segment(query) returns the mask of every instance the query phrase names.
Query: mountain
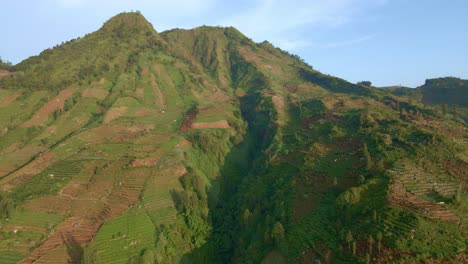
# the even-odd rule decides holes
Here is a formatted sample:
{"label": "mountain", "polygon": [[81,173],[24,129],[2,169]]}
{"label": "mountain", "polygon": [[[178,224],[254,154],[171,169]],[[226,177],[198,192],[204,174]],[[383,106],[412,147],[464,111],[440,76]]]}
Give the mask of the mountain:
{"label": "mountain", "polygon": [[449,77],[444,78],[432,79],[426,80],[424,85],[418,88],[422,95],[422,102],[429,104],[442,104],[455,105],[459,106],[468,107],[468,80],[464,80],[457,78]]}
{"label": "mountain", "polygon": [[398,95],[389,90],[354,84],[342,79],[320,73],[297,57],[279,49],[267,42],[256,43],[234,28],[202,27],[189,30],[176,29],[158,33],[140,13],[122,13],[110,19],[96,32],[64,43],[10,67],[0,77],[0,263],[310,263],[318,259],[323,263],[461,263],[466,260],[466,241],[468,233],[467,188],[468,169],[467,126],[459,114],[426,104],[408,95]]}

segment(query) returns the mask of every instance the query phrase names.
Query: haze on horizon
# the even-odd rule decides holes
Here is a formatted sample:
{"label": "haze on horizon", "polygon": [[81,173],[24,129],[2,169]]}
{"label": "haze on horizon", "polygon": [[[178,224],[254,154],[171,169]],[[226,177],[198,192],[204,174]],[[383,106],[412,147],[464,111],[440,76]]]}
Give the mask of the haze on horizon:
{"label": "haze on horizon", "polygon": [[424,79],[447,76],[468,78],[468,36],[465,32],[468,21],[465,12],[468,8],[468,2],[462,0],[444,1],[430,0],[426,1],[390,0],[342,0],[314,1],[300,0],[286,1],[272,0],[238,1],[232,3],[216,0],[190,0],[158,1],[142,0],[137,3],[129,1],[53,0],[37,1],[21,0],[2,3],[5,26],[0,28],[2,39],[0,54],[2,59],[17,63],[44,50],[60,43],[95,31],[109,18],[123,11],[139,10],[153,25],[158,32],[174,28],[191,28],[203,25],[234,26],[247,36],[258,42],[266,40],[283,49],[297,54],[319,71],[343,78],[353,82],[368,80],[377,86],[401,85],[413,87],[423,84]]}

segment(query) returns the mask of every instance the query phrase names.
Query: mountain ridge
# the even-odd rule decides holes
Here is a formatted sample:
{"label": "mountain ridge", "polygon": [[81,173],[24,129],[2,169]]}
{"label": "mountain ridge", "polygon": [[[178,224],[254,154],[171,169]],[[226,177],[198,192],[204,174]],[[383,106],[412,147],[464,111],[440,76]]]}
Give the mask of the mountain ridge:
{"label": "mountain ridge", "polygon": [[158,33],[140,13],[124,13],[110,19],[97,31],[41,53],[13,66],[13,73],[0,79],[0,242],[0,263],[45,263],[50,262],[119,263],[309,263],[314,258],[326,263],[364,263],[371,258],[378,263],[424,261],[458,263],[465,258],[468,220],[466,186],[468,166],[468,150],[463,143],[467,136],[466,123],[459,118],[467,109],[455,112],[424,104],[420,97],[356,84],[317,71],[300,59],[265,42],[257,44],[234,28],[204,27],[187,30],[176,29]]}

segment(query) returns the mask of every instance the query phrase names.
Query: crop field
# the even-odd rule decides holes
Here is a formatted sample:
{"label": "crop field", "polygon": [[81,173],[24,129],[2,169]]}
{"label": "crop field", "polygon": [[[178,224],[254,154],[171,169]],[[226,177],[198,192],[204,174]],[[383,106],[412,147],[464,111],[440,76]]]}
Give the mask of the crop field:
{"label": "crop field", "polygon": [[127,263],[127,260],[140,255],[142,251],[154,247],[154,240],[155,226],[144,210],[141,206],[136,206],[121,216],[105,223],[101,228],[89,247],[91,252],[95,252],[93,257],[97,262],[104,263]]}
{"label": "crop field", "polygon": [[24,127],[31,127],[44,125],[48,118],[50,114],[59,109],[62,109],[66,100],[75,92],[76,88],[69,88],[60,92],[57,96],[53,98],[38,110],[31,119],[21,125]]}

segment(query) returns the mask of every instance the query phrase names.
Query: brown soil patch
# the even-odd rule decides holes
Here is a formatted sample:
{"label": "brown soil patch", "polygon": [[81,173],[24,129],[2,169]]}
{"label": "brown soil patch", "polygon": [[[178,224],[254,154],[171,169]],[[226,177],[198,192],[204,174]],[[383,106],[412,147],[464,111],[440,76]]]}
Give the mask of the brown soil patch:
{"label": "brown soil patch", "polygon": [[56,153],[51,152],[47,152],[40,155],[35,159],[20,169],[16,171],[4,178],[0,180],[0,188],[5,191],[9,190],[14,187],[18,186],[26,182],[34,176],[53,164],[55,160]]}
{"label": "brown soil patch", "polygon": [[390,186],[389,194],[388,196],[390,203],[395,206],[411,210],[416,212],[421,213],[427,217],[433,219],[456,222],[459,223],[461,219],[456,215],[451,212],[447,209],[441,206],[431,202],[422,199],[411,193],[406,191],[402,182],[398,180],[394,180]]}
{"label": "brown soil patch", "polygon": [[174,136],[170,134],[155,134],[151,135],[146,135],[135,140],[134,143],[139,145],[152,144],[155,142],[165,142],[170,140],[175,137]]}
{"label": "brown soil patch", "polygon": [[324,175],[320,175],[313,173],[307,173],[302,175],[303,179],[300,179],[296,185],[296,195],[295,200],[293,204],[293,221],[299,221],[308,213],[319,205],[321,200],[322,193],[329,189],[329,188],[333,186],[333,178]]}
{"label": "brown soil patch", "polygon": [[180,131],[181,133],[185,133],[189,131],[192,126],[193,122],[198,114],[198,110],[196,109],[193,110],[186,113],[182,122],[180,126]]}
{"label": "brown soil patch", "polygon": [[46,196],[31,200],[29,200],[22,206],[25,208],[30,210],[43,212],[50,213],[55,213],[61,215],[66,215],[70,208],[72,198],[65,196],[59,201],[56,196]]}
{"label": "brown soil patch", "polygon": [[47,254],[52,252],[56,248],[65,245],[75,244],[76,245],[83,245],[89,242],[94,236],[97,232],[99,228],[103,221],[95,221],[91,219],[85,219],[78,217],[71,217],[67,219],[57,227],[55,232],[50,236],[37,248],[25,259],[24,259],[22,263],[30,263],[41,262],[41,258],[47,258]]}
{"label": "brown soil patch", "polygon": [[0,78],[2,78],[10,75],[12,73],[6,70],[0,70]]}
{"label": "brown soil patch", "polygon": [[2,227],[2,231],[5,232],[12,232],[15,230],[32,230],[42,232],[47,232],[47,228],[45,227],[34,226],[26,225],[11,224],[7,224]]}
{"label": "brown soil patch", "polygon": [[192,124],[191,128],[195,129],[212,128],[216,128],[229,129],[230,127],[227,121],[225,120],[219,120],[221,121],[209,122],[204,122],[196,123]]}
{"label": "brown soil patch", "polygon": [[142,68],[142,75],[148,74],[149,72],[149,67],[146,66]]}
{"label": "brown soil patch", "polygon": [[115,137],[112,141],[113,142],[127,142],[133,140],[138,137],[142,136],[149,133],[154,129],[154,125],[152,124],[148,124],[144,125],[142,124],[140,125],[136,125],[129,127],[121,134]]}
{"label": "brown soil patch", "polygon": [[107,81],[106,78],[101,78],[98,83],[100,85],[106,84],[104,83]]}
{"label": "brown soil patch", "polygon": [[82,96],[85,98],[96,98],[100,100],[102,100],[106,98],[108,96],[109,92],[103,89],[97,88],[88,88],[83,91]]}
{"label": "brown soil patch", "polygon": [[[285,76],[285,72],[278,65],[274,64],[268,64],[265,60],[265,59],[260,56],[257,55],[258,53],[252,51],[249,47],[243,46],[241,46],[238,50],[241,55],[249,62],[255,65],[263,71],[268,71],[272,73],[277,76]],[[263,54],[264,56],[262,57],[269,56],[269,54]]]}
{"label": "brown soil patch", "polygon": [[21,94],[22,93],[17,92],[15,93],[10,95],[3,98],[0,102],[0,109],[1,107],[5,107],[7,106],[18,98]]}
{"label": "brown soil patch", "polygon": [[284,256],[279,250],[273,250],[268,253],[268,255],[262,260],[261,264],[284,264],[288,263],[287,259]]}
{"label": "brown soil patch", "polygon": [[155,109],[141,108],[137,110],[136,109],[134,116],[137,117],[144,117],[157,115],[159,112],[159,111]]}
{"label": "brown soil patch", "polygon": [[137,89],[136,87],[136,94],[137,98],[142,99],[143,99],[144,95],[144,89],[142,87],[138,87]]}
{"label": "brown soil patch", "polygon": [[[45,150],[47,148],[34,145],[26,145],[24,148],[20,148],[13,152],[11,152],[7,155],[3,156],[0,162],[0,177],[18,168],[26,163],[38,153]],[[5,168],[14,168],[9,170]]]}
{"label": "brown soil patch", "polygon": [[467,163],[463,161],[447,160],[442,163],[443,165],[446,169],[451,175],[456,177],[463,181],[464,185],[465,183],[465,188],[468,187],[468,186],[466,186],[468,183],[468,163]]}
{"label": "brown soil patch", "polygon": [[316,122],[320,120],[324,120],[332,122],[336,122],[340,121],[340,117],[337,116],[332,113],[334,112],[329,112],[325,114],[311,116],[303,119],[301,122],[301,127],[304,128],[308,128],[309,124],[315,123]]}
{"label": "brown soil patch", "polygon": [[166,107],[164,98],[162,93],[161,90],[160,90],[155,77],[152,73],[150,76],[151,80],[151,84],[153,88],[154,93],[156,98],[156,105],[159,106],[160,109],[164,109]]}
{"label": "brown soil patch", "polygon": [[102,125],[98,127],[91,129],[81,133],[76,138],[90,144],[110,143],[111,142],[115,143],[122,142],[136,138],[144,135],[148,133],[154,129],[154,125],[150,124],[144,125],[136,125],[129,127],[122,125]]}
{"label": "brown soil patch", "polygon": [[57,96],[40,108],[38,112],[35,113],[33,117],[29,120],[22,124],[23,127],[28,127],[39,126],[43,125],[48,118],[50,114],[59,109],[63,109],[64,104],[67,99],[75,92],[76,88],[67,88],[69,89],[62,90]]}
{"label": "brown soil patch", "polygon": [[[70,207],[67,213],[71,216],[58,226],[53,234],[51,235],[22,262],[25,263],[33,263],[37,261],[41,262],[42,259],[53,259],[52,256],[62,260],[67,258],[60,253],[59,256],[55,249],[61,247],[65,247],[71,243],[83,246],[87,244],[95,236],[103,222],[121,215],[125,212],[138,201],[142,190],[147,178],[151,176],[151,169],[142,168],[122,171],[122,167],[128,162],[120,160],[106,164],[94,164],[103,167],[98,176],[92,173],[91,177],[82,177],[81,179],[72,181],[57,195],[49,198],[51,203],[57,204],[62,203]],[[86,174],[90,173],[91,166]]]}
{"label": "brown soil patch", "polygon": [[103,143],[110,140],[113,136],[117,135],[126,129],[124,126],[113,126],[101,125],[101,126],[94,128],[90,129],[79,134],[78,137],[79,140],[82,140],[88,143],[95,144]]}
{"label": "brown soil patch", "polygon": [[162,78],[162,79],[168,86],[172,88],[175,87],[175,86],[172,79],[167,72],[164,66],[156,64],[152,66],[156,72],[158,76],[158,77]]}
{"label": "brown soil patch", "polygon": [[284,117],[285,102],[283,97],[277,95],[273,95],[275,96],[272,96],[272,100],[274,107],[277,112],[279,117],[277,121],[278,125],[283,125],[285,124]]}
{"label": "brown soil patch", "polygon": [[162,152],[157,152],[155,153],[154,153],[148,157],[141,159],[137,159],[133,161],[132,160],[131,166],[134,167],[151,167],[155,166],[163,154]]}
{"label": "brown soil patch", "polygon": [[109,110],[105,115],[103,123],[105,124],[109,123],[114,120],[124,115],[126,112],[128,108],[124,106],[120,106],[122,107],[114,107]]}
{"label": "brown soil patch", "polygon": [[16,142],[12,144],[7,147],[0,152],[0,155],[4,155],[8,153],[10,153],[17,150],[20,146],[21,144],[20,142]]}
{"label": "brown soil patch", "polygon": [[180,148],[187,147],[193,146],[191,145],[193,144],[189,141],[185,139],[181,139],[177,145],[175,146],[178,147],[182,147]]}

